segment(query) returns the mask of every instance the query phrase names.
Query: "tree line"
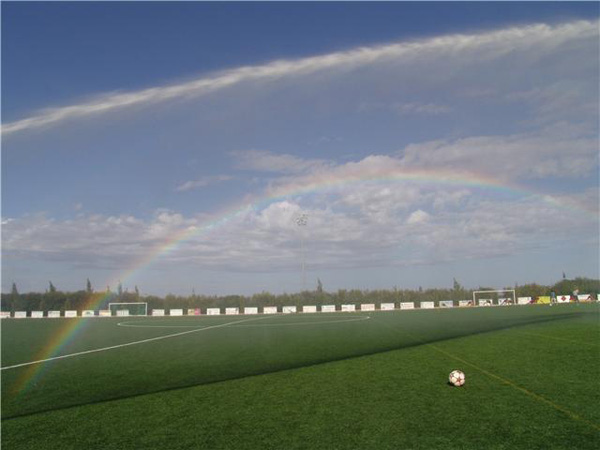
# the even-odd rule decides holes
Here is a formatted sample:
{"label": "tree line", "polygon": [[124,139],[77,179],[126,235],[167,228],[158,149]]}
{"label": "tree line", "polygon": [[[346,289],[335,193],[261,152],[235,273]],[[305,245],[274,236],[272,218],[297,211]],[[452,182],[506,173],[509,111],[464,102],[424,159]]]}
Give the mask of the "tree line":
{"label": "tree line", "polygon": [[[94,291],[88,278],[85,291],[65,292],[58,289],[50,281],[48,290],[43,293],[36,292],[20,293],[14,282],[10,293],[1,295],[0,307],[2,311],[32,311],[100,309],[107,309],[110,302],[147,302],[149,310],[178,308],[187,309],[196,308],[253,307],[275,306],[334,305],[372,303],[378,306],[383,303],[416,302],[450,300],[472,300],[474,290],[490,290],[495,289],[481,286],[476,289],[466,289],[454,278],[453,288],[417,289],[365,290],[355,289],[340,289],[334,292],[327,292],[319,279],[315,290],[296,293],[273,294],[268,292],[263,292],[248,296],[237,295],[217,296],[199,295],[194,292],[187,296],[169,294],[164,297],[152,295],[142,295],[136,285],[133,292],[123,288],[120,282],[115,292],[108,288],[99,292]],[[572,279],[565,278],[552,285],[530,284],[506,287],[502,289],[515,289],[517,297],[532,297],[547,296],[554,292],[558,295],[569,295],[576,290],[583,294],[593,294],[595,299],[600,291],[600,280],[580,277]]]}

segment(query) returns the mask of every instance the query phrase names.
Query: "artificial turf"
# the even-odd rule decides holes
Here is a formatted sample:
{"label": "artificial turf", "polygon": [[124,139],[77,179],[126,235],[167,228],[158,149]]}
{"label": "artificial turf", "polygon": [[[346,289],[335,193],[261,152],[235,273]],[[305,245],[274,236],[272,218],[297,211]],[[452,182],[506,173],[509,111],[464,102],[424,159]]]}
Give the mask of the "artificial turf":
{"label": "artificial turf", "polygon": [[[363,315],[297,316],[270,318],[174,338],[107,352],[53,363],[29,391],[4,398],[20,369],[8,379],[3,371],[3,410],[2,439],[7,448],[318,448],[525,448],[598,448],[600,444],[600,382],[600,341],[597,305],[566,305],[558,307],[524,307],[462,310],[377,313],[368,320],[345,323],[323,323]],[[446,384],[447,374],[456,367],[468,374],[465,388],[452,388]],[[110,321],[96,321],[97,331],[87,330],[98,346]],[[61,376],[78,382],[57,383]],[[219,318],[210,323],[224,323],[232,318]],[[150,354],[142,351],[143,346],[155,348]],[[105,342],[118,342],[114,334]],[[78,349],[87,347],[82,337]],[[28,332],[12,329],[14,335]],[[163,335],[174,332],[163,328]]]}

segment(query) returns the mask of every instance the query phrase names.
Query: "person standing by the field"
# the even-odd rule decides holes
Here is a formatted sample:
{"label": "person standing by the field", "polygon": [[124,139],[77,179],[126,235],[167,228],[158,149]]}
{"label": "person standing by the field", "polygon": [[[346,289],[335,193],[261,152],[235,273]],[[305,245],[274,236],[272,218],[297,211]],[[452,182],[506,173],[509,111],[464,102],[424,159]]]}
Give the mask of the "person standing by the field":
{"label": "person standing by the field", "polygon": [[550,296],[551,300],[550,305],[552,305],[557,303],[556,294],[554,290],[552,290],[550,294]]}

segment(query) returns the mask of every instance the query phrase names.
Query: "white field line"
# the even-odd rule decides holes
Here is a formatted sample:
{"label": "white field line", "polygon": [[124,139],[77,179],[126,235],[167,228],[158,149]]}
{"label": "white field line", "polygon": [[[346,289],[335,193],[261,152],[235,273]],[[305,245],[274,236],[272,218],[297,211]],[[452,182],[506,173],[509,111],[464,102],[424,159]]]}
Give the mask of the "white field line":
{"label": "white field line", "polygon": [[213,329],[220,328],[238,323],[265,319],[268,317],[262,317],[258,318],[246,319],[202,328],[193,330],[185,331],[167,335],[116,345],[107,347],[84,351],[54,357],[40,360],[17,364],[16,365],[1,367],[0,370],[7,370],[55,360],[78,356],[92,353],[105,351],[144,343],[166,339],[193,333]]}
{"label": "white field line", "polygon": [[[245,327],[270,327],[289,326],[314,325],[340,323],[362,321],[370,319],[370,316],[362,316],[357,318],[322,321],[315,321],[284,323],[266,324],[234,325],[234,328]],[[198,328],[198,325],[154,325],[148,324],[146,325],[142,324],[138,325],[125,322],[121,322],[116,325],[124,327],[149,328]]]}
{"label": "white field line", "polygon": [[203,329],[207,327],[200,325],[152,325],[148,324],[146,325],[142,324],[138,325],[126,322],[118,322],[117,326],[125,327],[142,328],[190,328]]}
{"label": "white field line", "polygon": [[248,327],[272,327],[289,326],[312,325],[328,324],[339,323],[345,323],[368,320],[372,317],[369,316],[363,316],[358,318],[342,320],[324,321],[303,322],[291,323],[282,323],[270,324],[266,323],[254,325],[238,325],[233,328]]}

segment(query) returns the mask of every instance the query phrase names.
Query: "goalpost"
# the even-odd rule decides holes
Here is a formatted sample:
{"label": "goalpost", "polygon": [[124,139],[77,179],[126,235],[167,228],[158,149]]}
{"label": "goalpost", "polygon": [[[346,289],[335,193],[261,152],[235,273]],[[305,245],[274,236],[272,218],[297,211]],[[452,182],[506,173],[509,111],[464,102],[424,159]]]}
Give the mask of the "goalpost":
{"label": "goalpost", "polygon": [[515,290],[481,290],[473,292],[473,306],[502,306],[515,305],[516,301]]}
{"label": "goalpost", "polygon": [[109,303],[108,306],[112,317],[113,315],[120,316],[147,316],[147,303],[143,302],[127,302],[125,303]]}

